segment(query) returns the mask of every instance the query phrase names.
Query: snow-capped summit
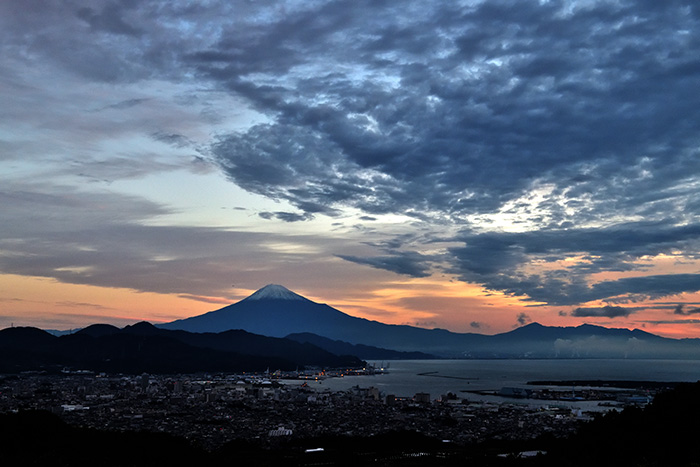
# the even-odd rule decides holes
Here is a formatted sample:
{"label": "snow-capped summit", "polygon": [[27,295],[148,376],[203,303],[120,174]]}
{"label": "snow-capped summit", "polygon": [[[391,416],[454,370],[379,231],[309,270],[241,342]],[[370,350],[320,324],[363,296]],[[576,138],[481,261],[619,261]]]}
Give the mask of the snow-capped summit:
{"label": "snow-capped summit", "polygon": [[283,286],[275,284],[269,284],[254,293],[245,299],[246,301],[251,300],[288,300],[307,301],[309,300],[291,291]]}

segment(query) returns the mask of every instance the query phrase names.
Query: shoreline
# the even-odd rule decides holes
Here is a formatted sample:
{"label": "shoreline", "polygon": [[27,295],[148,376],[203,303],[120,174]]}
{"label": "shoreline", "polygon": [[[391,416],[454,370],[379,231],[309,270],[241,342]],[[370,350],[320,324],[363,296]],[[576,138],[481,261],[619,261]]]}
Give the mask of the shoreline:
{"label": "shoreline", "polygon": [[575,386],[591,388],[596,387],[611,389],[672,389],[683,383],[679,381],[666,382],[668,381],[640,380],[608,380],[595,379],[591,380],[539,380],[529,381],[525,384],[535,386]]}

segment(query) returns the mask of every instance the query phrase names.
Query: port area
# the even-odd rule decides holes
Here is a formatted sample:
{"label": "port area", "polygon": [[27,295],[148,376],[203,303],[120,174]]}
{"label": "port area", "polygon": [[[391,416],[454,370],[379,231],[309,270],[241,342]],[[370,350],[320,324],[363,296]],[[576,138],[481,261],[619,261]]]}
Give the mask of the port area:
{"label": "port area", "polygon": [[604,407],[608,406],[613,407],[620,405],[645,405],[651,401],[657,393],[675,388],[680,383],[673,382],[620,380],[566,380],[562,381],[529,381],[525,387],[504,387],[493,390],[465,390],[461,392],[476,394],[483,396],[494,396],[517,399],[525,399],[545,401],[576,401],[599,402],[599,405]]}
{"label": "port area", "polygon": [[317,381],[329,378],[342,378],[346,376],[364,376],[388,374],[388,369],[381,367],[377,367],[369,365],[362,368],[330,369],[324,369],[312,368],[307,370],[288,372],[276,371],[272,373],[267,373],[266,378],[273,380],[306,380]]}

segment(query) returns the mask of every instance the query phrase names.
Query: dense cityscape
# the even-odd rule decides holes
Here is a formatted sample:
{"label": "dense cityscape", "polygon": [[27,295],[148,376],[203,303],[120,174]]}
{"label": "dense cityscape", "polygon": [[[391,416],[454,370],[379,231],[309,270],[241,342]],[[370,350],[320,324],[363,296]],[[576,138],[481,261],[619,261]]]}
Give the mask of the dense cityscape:
{"label": "dense cityscape", "polygon": [[[72,425],[106,430],[163,432],[182,437],[208,450],[215,450],[230,441],[244,439],[268,448],[291,438],[311,438],[323,435],[341,435],[367,437],[399,429],[411,430],[447,442],[463,444],[498,439],[533,439],[546,433],[561,437],[571,434],[588,415],[563,403],[561,399],[572,396],[571,389],[561,391],[502,388],[494,392],[505,397],[502,403],[484,402],[464,395],[419,393],[410,395],[383,394],[377,387],[355,386],[345,391],[331,391],[318,384],[318,374],[294,374],[295,380],[280,379],[292,375],[115,375],[74,372],[70,374],[52,375],[39,373],[5,376],[0,381],[0,411],[5,412],[24,410],[45,410],[53,412]],[[643,403],[648,399],[634,396],[635,392],[602,392],[589,389],[576,392],[573,397]],[[523,397],[550,400],[550,404],[536,406],[523,403]]]}

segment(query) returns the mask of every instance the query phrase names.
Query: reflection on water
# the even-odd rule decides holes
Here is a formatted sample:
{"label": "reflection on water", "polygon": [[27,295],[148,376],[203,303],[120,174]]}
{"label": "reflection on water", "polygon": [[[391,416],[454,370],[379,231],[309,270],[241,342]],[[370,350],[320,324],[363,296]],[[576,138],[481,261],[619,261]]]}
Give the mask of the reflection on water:
{"label": "reflection on water", "polygon": [[[410,397],[419,392],[430,393],[432,400],[451,391],[462,398],[495,402],[514,401],[496,396],[486,396],[473,394],[466,391],[497,390],[503,387],[524,387],[528,381],[547,380],[617,380],[694,382],[700,380],[700,360],[662,360],[584,359],[558,360],[549,359],[545,360],[413,360],[382,362],[369,362],[389,366],[389,374],[331,378],[309,384],[317,390],[343,391],[357,385],[361,387],[378,387],[382,393],[405,397]],[[598,404],[589,402],[570,402],[571,407],[590,409]],[[520,401],[543,406],[543,401]]]}

